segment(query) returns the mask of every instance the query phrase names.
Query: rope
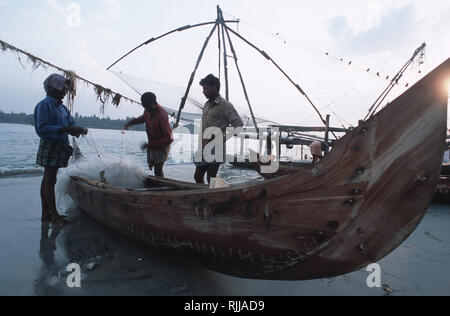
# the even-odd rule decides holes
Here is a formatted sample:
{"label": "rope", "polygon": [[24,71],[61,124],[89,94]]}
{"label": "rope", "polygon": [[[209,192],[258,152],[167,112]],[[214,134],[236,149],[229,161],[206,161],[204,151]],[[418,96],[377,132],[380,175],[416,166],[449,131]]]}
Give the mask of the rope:
{"label": "rope", "polygon": [[94,140],[93,135],[92,137],[92,132],[89,132],[89,134],[91,138],[93,146],[96,152],[99,159],[106,168],[106,165],[102,158],[101,157],[101,156]]}
{"label": "rope", "polygon": [[383,75],[381,71],[373,71],[371,67],[365,67],[356,65],[353,61],[348,58],[343,58],[334,56],[328,52],[320,49],[318,49],[297,40],[287,39],[281,36],[279,32],[273,32],[255,24],[248,21],[243,20],[229,13],[223,12],[225,14],[237,20],[273,37],[281,41],[285,46],[289,42],[305,48],[334,62],[344,64],[347,66],[359,71],[363,73],[371,73],[381,80],[389,81],[389,76]]}
{"label": "rope", "polygon": [[420,47],[416,49],[413,55],[401,69],[391,81],[387,88],[381,94],[370,108],[364,120],[366,120],[374,115],[380,106],[387,96],[392,90],[399,82],[407,68],[412,64],[419,53],[423,52],[422,53],[420,57],[424,56],[423,50],[425,49],[427,43],[423,43]]}
{"label": "rope", "polygon": [[344,126],[344,123],[351,127],[353,127],[353,126],[341,117],[339,116],[333,111],[332,113],[342,124],[344,128],[348,128]]}

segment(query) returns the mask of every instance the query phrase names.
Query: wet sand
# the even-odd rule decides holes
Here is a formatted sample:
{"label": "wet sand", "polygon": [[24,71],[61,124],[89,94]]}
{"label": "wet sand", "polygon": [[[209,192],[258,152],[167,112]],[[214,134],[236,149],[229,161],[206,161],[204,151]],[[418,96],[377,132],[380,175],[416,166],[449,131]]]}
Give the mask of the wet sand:
{"label": "wet sand", "polygon": [[[128,240],[96,223],[77,209],[72,207],[64,212],[73,223],[58,231],[41,225],[39,188],[41,177],[0,179],[0,295],[135,295],[258,296],[274,295],[279,296],[326,295],[372,295],[379,296],[388,294],[381,288],[368,288],[365,282],[370,273],[363,270],[334,278],[309,281],[281,282],[238,279],[174,261],[146,247]],[[450,295],[450,206],[433,204],[429,209],[423,221],[410,238],[386,258],[379,262],[382,271],[380,283],[389,285],[393,295]],[[69,263],[79,263],[82,268],[81,288],[75,290],[66,286],[66,268]]]}

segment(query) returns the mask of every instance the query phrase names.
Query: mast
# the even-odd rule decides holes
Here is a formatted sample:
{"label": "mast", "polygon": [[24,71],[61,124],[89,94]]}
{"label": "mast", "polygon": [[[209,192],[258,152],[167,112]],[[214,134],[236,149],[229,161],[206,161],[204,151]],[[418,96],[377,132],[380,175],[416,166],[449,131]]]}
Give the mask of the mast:
{"label": "mast", "polygon": [[220,22],[221,20],[221,10],[218,4],[217,6],[217,19],[218,23],[220,23],[222,30],[222,35],[223,51],[224,67],[225,87],[225,96],[228,101],[229,101],[229,88],[228,69],[228,62],[227,57],[228,59],[225,37],[225,25]]}

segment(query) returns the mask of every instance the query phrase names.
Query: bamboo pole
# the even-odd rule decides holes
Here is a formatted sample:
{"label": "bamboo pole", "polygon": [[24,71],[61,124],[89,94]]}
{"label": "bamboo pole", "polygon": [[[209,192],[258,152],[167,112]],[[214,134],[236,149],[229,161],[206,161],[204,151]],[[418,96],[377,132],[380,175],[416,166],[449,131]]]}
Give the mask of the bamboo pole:
{"label": "bamboo pole", "polygon": [[206,39],[199,56],[195,66],[194,70],[191,75],[185,94],[181,101],[180,107],[178,113],[175,124],[174,123],[174,128],[177,128],[179,124],[180,119],[182,110],[183,110],[185,105],[194,79],[198,68],[202,59],[203,55],[208,44],[217,27],[218,27],[218,23],[216,22],[210,33]]}
{"label": "bamboo pole", "polygon": [[267,135],[267,139],[265,140],[267,140],[266,144],[267,150],[267,154],[268,156],[272,155],[272,133],[271,129],[269,129]]}
{"label": "bamboo pole", "polygon": [[228,101],[229,101],[229,85],[228,70],[227,51],[225,39],[225,31],[223,25],[222,26],[222,34],[223,52],[224,66],[225,86],[225,96]]}
{"label": "bamboo pole", "polygon": [[242,74],[239,67],[237,55],[235,50],[229,33],[225,25],[225,23],[223,17],[222,11],[219,9],[219,13],[220,15],[219,20],[226,32],[229,43],[230,48],[233,54],[234,59],[236,68],[238,72],[243,89],[244,94],[246,99],[255,128],[258,130],[258,126],[257,123],[249,98]]}
{"label": "bamboo pole", "polygon": [[325,138],[325,142],[327,145],[325,152],[326,155],[328,152],[329,135],[330,129],[329,130],[330,124],[330,115],[326,115],[326,121]]}
{"label": "bamboo pole", "polygon": [[222,34],[223,51],[224,67],[225,87],[225,97],[229,102],[229,84],[228,69],[227,50],[225,38],[225,28],[224,24],[221,23],[223,18],[222,12],[219,5],[217,5],[217,22],[221,24]]}
{"label": "bamboo pole", "polygon": [[222,51],[221,42],[221,29],[222,28],[218,27],[218,49],[219,53],[218,64],[219,64],[218,71],[218,77],[220,81],[221,75],[221,63],[222,55],[221,49]]}

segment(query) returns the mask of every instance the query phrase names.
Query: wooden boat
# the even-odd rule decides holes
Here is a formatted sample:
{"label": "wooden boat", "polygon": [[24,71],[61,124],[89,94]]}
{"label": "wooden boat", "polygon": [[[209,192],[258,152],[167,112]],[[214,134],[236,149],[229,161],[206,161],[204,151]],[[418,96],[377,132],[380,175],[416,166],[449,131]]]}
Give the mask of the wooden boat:
{"label": "wooden boat", "polygon": [[157,248],[178,259],[196,264],[212,270],[243,278],[286,280],[302,280],[337,276],[357,270],[383,258],[401,244],[416,228],[425,214],[434,194],[441,166],[446,137],[448,88],[446,82],[450,75],[450,58],[379,112],[337,141],[333,149],[320,163],[310,170],[297,169],[291,174],[257,183],[211,190],[203,186],[171,180],[149,178],[148,191],[128,191],[74,177],[70,183],[70,194],[79,207],[99,222],[125,235]]}

